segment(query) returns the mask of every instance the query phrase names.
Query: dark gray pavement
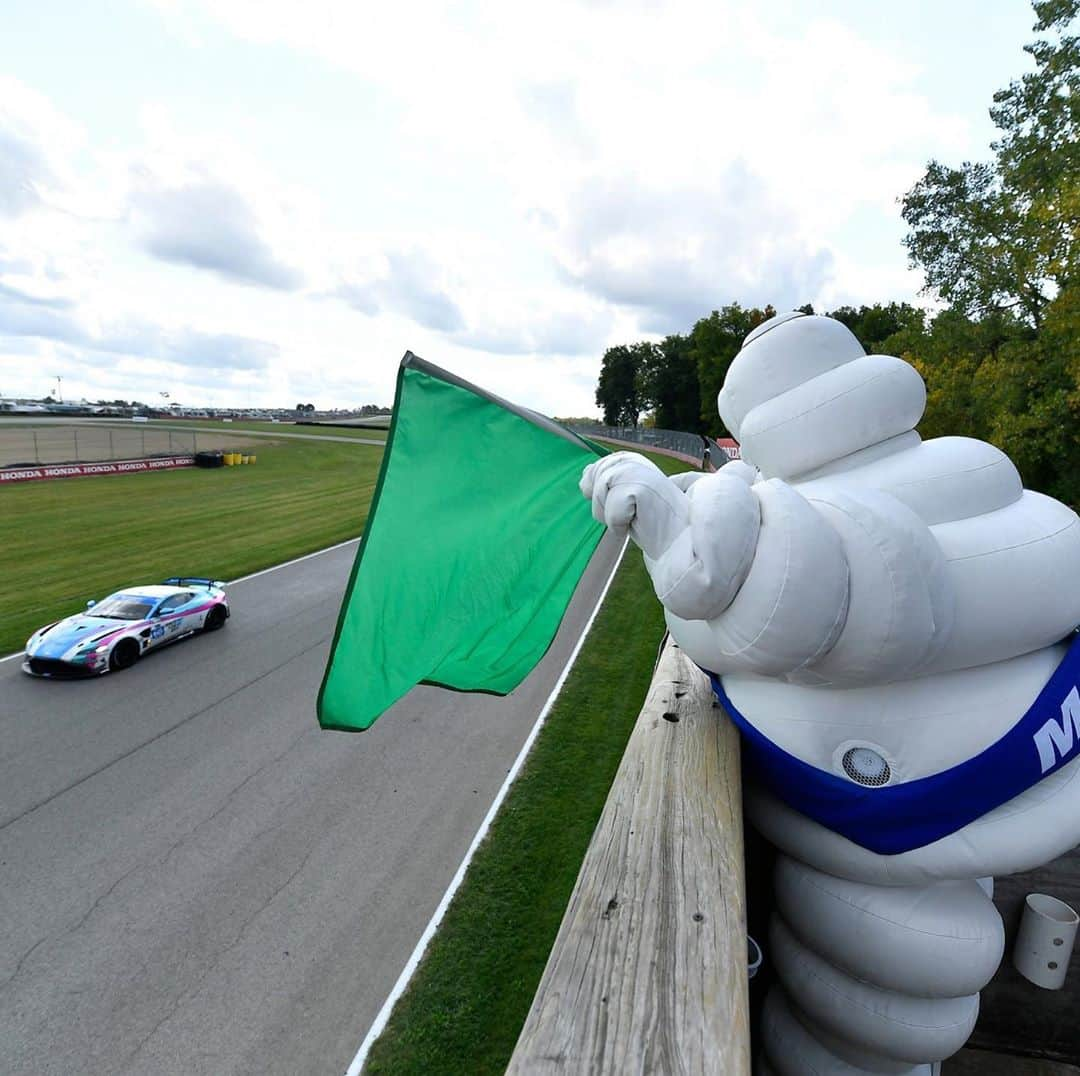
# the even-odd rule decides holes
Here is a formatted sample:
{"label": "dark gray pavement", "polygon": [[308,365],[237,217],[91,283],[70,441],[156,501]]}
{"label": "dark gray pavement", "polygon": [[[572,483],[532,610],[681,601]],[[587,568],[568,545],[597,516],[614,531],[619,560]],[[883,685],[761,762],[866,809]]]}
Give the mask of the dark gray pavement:
{"label": "dark gray pavement", "polygon": [[528,681],[506,700],[419,688],[363,735],[320,732],[313,706],[354,544],[230,587],[234,616],[225,630],[150,655],[129,671],[88,682],[38,682],[20,673],[18,659],[0,663],[0,1074],[343,1074],[434,910],[545,700],[603,586],[620,546],[608,535],[587,572],[555,645]]}

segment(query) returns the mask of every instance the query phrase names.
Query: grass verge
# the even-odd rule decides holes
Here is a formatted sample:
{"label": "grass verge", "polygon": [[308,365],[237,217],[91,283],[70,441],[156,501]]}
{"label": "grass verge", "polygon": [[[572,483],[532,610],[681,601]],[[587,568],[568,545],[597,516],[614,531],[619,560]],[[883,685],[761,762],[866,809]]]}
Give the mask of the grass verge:
{"label": "grass verge", "polygon": [[[536,990],[583,859],[647,689],[665,624],[639,552],[631,545],[566,684],[453,901],[414,978],[368,1057],[365,1073],[399,1076],[446,1073],[495,1074],[504,1072]],[[650,456],[669,474],[687,469],[679,460]]]}
{"label": "grass verge", "polygon": [[207,470],[194,468],[163,472],[10,484],[0,491],[0,655],[19,649],[33,630],[54,619],[78,611],[86,601],[135,582],[154,582],[177,573],[231,579],[355,536],[363,530],[382,457],[382,448],[312,440],[297,440],[259,447],[257,465]]}

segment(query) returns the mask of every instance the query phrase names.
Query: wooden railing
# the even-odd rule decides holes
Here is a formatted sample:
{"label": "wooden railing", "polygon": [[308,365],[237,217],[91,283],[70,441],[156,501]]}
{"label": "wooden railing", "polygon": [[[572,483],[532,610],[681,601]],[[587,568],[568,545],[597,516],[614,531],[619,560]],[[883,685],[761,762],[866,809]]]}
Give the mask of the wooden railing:
{"label": "wooden railing", "polygon": [[747,951],[738,734],[714,701],[707,679],[670,639],[665,647],[588,851],[537,993],[507,1071],[512,1074],[559,1073],[703,1073],[739,1076],[750,1072],[747,984]]}

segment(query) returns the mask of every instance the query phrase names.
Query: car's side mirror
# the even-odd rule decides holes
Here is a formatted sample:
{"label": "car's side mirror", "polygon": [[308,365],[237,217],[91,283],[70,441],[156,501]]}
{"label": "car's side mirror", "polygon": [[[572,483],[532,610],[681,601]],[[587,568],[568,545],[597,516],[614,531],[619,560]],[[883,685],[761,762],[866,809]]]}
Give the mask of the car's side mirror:
{"label": "car's side mirror", "polygon": [[89,609],[93,607],[97,604],[96,600],[89,600],[86,605],[86,608]]}

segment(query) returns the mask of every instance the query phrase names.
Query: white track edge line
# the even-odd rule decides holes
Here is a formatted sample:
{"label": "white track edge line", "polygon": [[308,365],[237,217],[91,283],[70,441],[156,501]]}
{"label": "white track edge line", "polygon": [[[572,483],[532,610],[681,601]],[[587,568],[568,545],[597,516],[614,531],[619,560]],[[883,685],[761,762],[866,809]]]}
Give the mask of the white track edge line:
{"label": "white track edge line", "polygon": [[616,561],[578,640],[505,779],[490,806],[463,859],[394,986],[369,1029],[345,1075],[359,1076],[372,1046],[385,1028],[394,1007],[404,992],[417,968],[449,905],[461,884],[475,852],[486,835],[510,787],[516,778],[565,682],[592,627],[624,556],[630,536],[625,539]]}
{"label": "white track edge line", "polygon": [[[356,537],[290,560],[261,570],[228,582],[224,585],[232,586],[313,558],[357,542],[361,539]],[[1,663],[23,656],[24,651],[20,650],[0,658]]]}

